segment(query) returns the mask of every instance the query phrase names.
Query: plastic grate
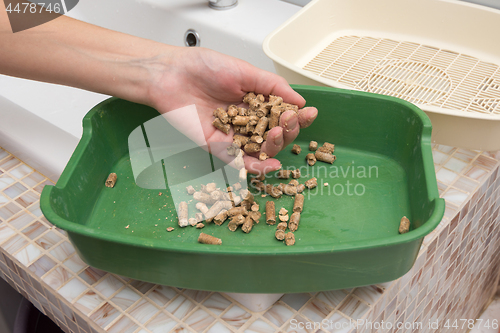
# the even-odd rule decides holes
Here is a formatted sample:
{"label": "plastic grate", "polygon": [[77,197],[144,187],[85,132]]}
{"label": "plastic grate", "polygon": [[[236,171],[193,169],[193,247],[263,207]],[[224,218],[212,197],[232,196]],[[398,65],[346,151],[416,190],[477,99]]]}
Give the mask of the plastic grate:
{"label": "plastic grate", "polygon": [[416,104],[433,106],[445,109],[488,114],[500,114],[500,70],[498,65],[482,61],[472,56],[434,47],[411,42],[363,36],[343,36],[336,39],[302,68],[306,70],[354,89],[398,97]]}

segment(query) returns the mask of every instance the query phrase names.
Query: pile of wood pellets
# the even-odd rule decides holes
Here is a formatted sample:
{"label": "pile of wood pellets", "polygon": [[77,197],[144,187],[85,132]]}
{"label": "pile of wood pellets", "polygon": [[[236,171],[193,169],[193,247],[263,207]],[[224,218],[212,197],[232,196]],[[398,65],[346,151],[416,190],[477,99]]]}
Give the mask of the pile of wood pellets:
{"label": "pile of wood pellets", "polygon": [[216,183],[210,183],[206,185],[202,185],[200,190],[196,191],[193,186],[187,186],[187,193],[193,195],[193,199],[197,201],[196,208],[199,212],[195,214],[195,218],[188,218],[188,206],[187,202],[181,202],[178,209],[179,223],[179,227],[185,227],[189,225],[199,228],[204,228],[203,221],[221,226],[229,217],[228,227],[232,231],[236,231],[240,224],[244,232],[250,232],[254,223],[258,223],[261,216],[259,210],[259,206],[254,200],[254,196],[248,189],[242,188],[241,184],[237,183],[222,190],[216,187]]}
{"label": "pile of wood pellets", "polygon": [[240,148],[247,154],[255,154],[259,153],[259,159],[263,161],[268,158],[267,154],[261,151],[262,144],[266,141],[269,130],[279,125],[279,119],[282,113],[291,110],[298,113],[298,106],[286,103],[284,103],[282,98],[278,96],[270,95],[267,102],[262,94],[255,95],[252,91],[244,96],[243,102],[248,104],[249,108],[238,107],[235,105],[230,105],[226,111],[224,108],[217,108],[213,113],[214,117],[213,126],[228,135],[232,127],[234,132],[233,141],[235,147]]}
{"label": "pile of wood pellets", "polygon": [[[306,160],[309,166],[315,165],[316,161],[320,161],[331,164],[336,160],[336,156],[333,153],[335,148],[334,144],[326,142],[322,145],[324,146],[318,148],[318,143],[315,141],[311,141],[309,145],[309,150],[316,153],[308,153],[306,156]],[[292,149],[292,152],[298,155],[301,151],[301,147],[295,144]]]}
{"label": "pile of wood pellets", "polygon": [[[227,226],[232,233],[241,226],[242,232],[249,233],[255,224],[259,224],[261,216],[259,203],[255,202],[254,195],[247,189],[242,188],[241,183],[237,183],[222,190],[216,187],[215,183],[202,185],[200,190],[196,191],[193,186],[188,186],[186,190],[197,202],[195,206],[198,211],[193,218],[189,218],[188,202],[181,202],[178,207],[179,227],[185,227],[189,225],[202,229],[205,225],[203,221],[221,226],[228,220]],[[264,177],[251,178],[251,184],[265,196],[269,195],[274,198],[280,198],[283,194],[295,197],[293,211],[289,219],[288,212],[284,207],[280,209],[278,217],[280,222],[275,233],[276,239],[283,241],[288,245],[294,245],[295,237],[293,233],[298,229],[301,214],[304,204],[304,195],[300,193],[306,188],[311,189],[317,186],[317,178],[312,178],[301,184],[294,178],[287,184],[281,183],[277,186],[263,183]],[[267,224],[276,225],[276,210],[274,201],[267,201],[265,211]],[[222,240],[202,233],[197,241],[206,244],[222,244]],[[300,177],[299,170],[279,170],[279,179],[288,179],[292,175]],[[289,232],[285,233],[288,227]]]}

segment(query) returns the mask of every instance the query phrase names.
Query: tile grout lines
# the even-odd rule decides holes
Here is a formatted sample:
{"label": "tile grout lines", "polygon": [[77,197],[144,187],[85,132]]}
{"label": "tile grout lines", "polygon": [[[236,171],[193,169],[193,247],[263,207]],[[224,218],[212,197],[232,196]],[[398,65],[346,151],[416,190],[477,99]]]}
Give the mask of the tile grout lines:
{"label": "tile grout lines", "polygon": [[[36,171],[27,167],[30,172],[20,177],[14,176],[12,172],[25,165],[12,159],[8,152],[5,156],[0,149],[0,164],[11,161],[10,165],[4,168],[0,167],[0,182],[3,176],[9,176],[14,182],[6,185],[2,189],[13,189],[8,193],[16,193],[20,188],[15,185],[20,183],[26,190],[12,196],[0,193],[8,201],[4,206],[15,201],[21,210],[9,215],[6,220],[0,219],[0,226],[4,224],[14,233],[1,243],[4,244],[14,237],[15,232],[22,234],[19,239],[23,239],[26,243],[20,248],[5,254],[21,270],[22,265],[29,267],[45,256],[56,263],[41,275],[39,284],[43,286],[42,293],[50,293],[50,285],[46,283],[45,279],[58,269],[62,269],[68,272],[70,277],[53,290],[60,290],[76,280],[86,288],[70,300],[57,292],[61,296],[56,298],[52,295],[57,304],[64,305],[52,305],[49,294],[46,301],[57,321],[68,326],[69,319],[63,306],[67,304],[75,306],[77,310],[71,310],[68,305],[68,312],[74,311],[83,318],[89,317],[97,313],[106,304],[110,304],[118,313],[115,318],[98,329],[112,330],[116,324],[125,318],[137,327],[134,332],[145,331],[150,332],[146,327],[162,314],[175,322],[174,328],[180,329],[182,327],[194,333],[194,328],[189,326],[186,322],[200,310],[209,315],[212,322],[208,323],[200,332],[209,332],[216,324],[221,324],[232,332],[243,332],[251,327],[255,322],[260,320],[274,329],[283,330],[289,325],[287,320],[278,327],[275,323],[268,319],[266,315],[271,309],[261,312],[252,312],[230,298],[215,292],[209,292],[201,299],[197,300],[198,292],[190,296],[190,290],[170,287],[177,294],[161,306],[151,297],[160,285],[151,284],[148,290],[142,291],[140,282],[112,274],[106,273],[93,282],[87,282],[82,276],[91,266],[71,262],[78,256],[74,252],[59,259],[57,254],[53,252],[67,242],[67,236],[65,232],[52,226],[42,215],[37,217],[29,208],[36,206],[39,199],[24,208],[17,201],[27,193],[40,191],[36,189],[49,180],[44,177],[31,187],[23,181],[30,175],[35,175]],[[467,266],[461,261],[457,264],[453,260],[453,265],[445,270],[441,269],[435,274],[430,274],[435,270],[434,266],[438,263],[437,259],[433,259],[434,264],[423,264],[424,259],[429,252],[429,260],[439,251],[448,252],[454,259],[465,258],[466,252],[479,247],[477,242],[472,247],[473,236],[466,235],[471,229],[475,219],[483,219],[498,211],[498,204],[494,205],[485,194],[499,196],[500,190],[491,191],[500,184],[498,180],[494,184],[493,174],[498,173],[498,161],[475,150],[474,156],[467,161],[462,156],[457,156],[461,150],[437,145],[433,145],[433,150],[447,155],[445,159],[435,168],[436,172],[443,169],[453,172],[457,175],[442,192],[440,196],[444,196],[451,188],[467,194],[467,199],[454,209],[455,212],[431,239],[421,247],[415,267],[419,268],[417,273],[423,271],[425,276],[434,281],[433,287],[429,290],[425,289],[416,289],[420,282],[416,282],[412,289],[417,291],[416,297],[410,303],[415,303],[412,313],[405,316],[411,316],[421,310],[433,307],[438,308],[438,304],[435,300],[426,298],[426,292],[434,290],[442,282],[438,279],[443,276],[450,277],[445,286],[449,291],[452,285],[461,278]],[[359,317],[367,318],[371,315],[381,316],[388,310],[385,303],[393,304],[390,313],[384,316],[395,320],[403,316],[398,314],[402,302],[406,302],[409,294],[403,296],[402,292],[416,279],[416,275],[409,280],[403,277],[379,287],[383,291],[373,304],[358,296],[355,292],[364,288],[354,288],[345,291],[344,298],[334,306],[319,298],[323,293],[308,294],[308,299],[297,309],[283,300],[279,300],[275,305],[281,305],[291,313],[290,319],[299,317],[311,320],[306,314],[317,309],[324,320],[339,316],[338,320],[353,320],[354,311],[349,315],[342,312],[344,305],[349,307],[348,303],[363,304],[367,307]],[[76,304],[90,292],[94,292],[102,301],[85,315],[78,308]],[[128,287],[140,296],[124,309],[112,300]],[[190,310],[178,319],[174,313],[169,312],[167,308],[182,297],[191,303]],[[222,311],[217,314],[204,304],[216,293],[228,301],[229,305]],[[100,292],[98,286],[109,278],[117,279],[122,285],[107,296]],[[145,304],[152,305],[157,311],[142,323],[132,313]],[[26,262],[20,262],[17,257],[26,249],[26,244],[36,246],[41,253]],[[241,325],[233,326],[223,317],[236,307],[242,308],[245,317],[236,317],[231,319],[238,321],[244,321]],[[461,178],[468,179],[477,184],[476,188],[470,192],[454,186]],[[444,167],[453,158],[468,164],[460,172]],[[465,175],[473,165],[485,172],[479,181]],[[36,243],[52,233],[59,237],[58,241],[47,247]],[[468,203],[476,196],[478,208],[474,207],[475,215],[464,213],[465,208],[464,202]],[[20,288],[28,293],[28,284],[31,289],[37,289],[16,275]],[[492,238],[492,226],[487,229],[484,224],[475,234],[489,233],[485,240]],[[476,260],[476,265],[484,264],[487,257],[487,248],[476,256],[481,256],[481,260]],[[31,280],[36,281],[35,273],[30,270],[23,273]],[[460,218],[460,222],[453,227],[452,233],[447,231],[454,220]],[[29,216],[29,222],[17,221],[23,216],[23,212]],[[40,227],[48,228],[32,237],[29,236]],[[447,232],[447,242],[442,242],[440,236],[443,231]],[[452,235],[461,236],[461,241],[453,242]],[[97,327],[97,323],[89,319],[87,324]],[[14,221],[20,223],[19,228],[9,224]],[[444,268],[451,264],[450,259],[446,259]],[[477,199],[479,191],[485,192]],[[380,315],[373,313],[380,310]],[[403,280],[407,282],[403,287]],[[489,178],[483,179],[486,174]],[[428,251],[434,249],[432,253]],[[77,265],[71,267],[67,265]]]}

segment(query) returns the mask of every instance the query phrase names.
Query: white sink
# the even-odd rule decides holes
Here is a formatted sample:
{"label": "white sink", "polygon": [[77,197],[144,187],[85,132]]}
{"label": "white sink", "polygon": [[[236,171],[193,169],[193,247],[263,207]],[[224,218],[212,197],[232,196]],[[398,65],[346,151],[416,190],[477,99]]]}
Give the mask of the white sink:
{"label": "white sink", "polygon": [[248,61],[256,66],[274,72],[273,62],[262,52],[262,43],[265,37],[288,18],[298,11],[301,7],[278,0],[241,0],[235,8],[227,10],[216,10],[209,8],[207,0],[144,0],[140,1],[126,0],[92,1],[82,1],[70,12],[70,16],[111,29],[173,45],[180,46],[185,46],[184,34],[187,30],[192,29],[198,32],[202,46]]}

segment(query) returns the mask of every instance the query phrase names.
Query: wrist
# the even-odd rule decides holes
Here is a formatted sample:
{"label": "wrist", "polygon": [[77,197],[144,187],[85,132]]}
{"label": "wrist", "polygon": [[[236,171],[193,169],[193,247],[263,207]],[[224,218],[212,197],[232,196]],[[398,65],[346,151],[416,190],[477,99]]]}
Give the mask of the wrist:
{"label": "wrist", "polygon": [[189,55],[195,50],[190,48],[178,47],[164,44],[160,44],[153,54],[144,61],[144,68],[147,72],[141,89],[144,93],[140,102],[156,109],[161,113],[167,112],[194,103],[189,93],[192,93],[193,86],[191,80],[192,79],[190,66],[194,64]]}
{"label": "wrist", "polygon": [[131,50],[127,50],[125,54],[121,53],[111,61],[112,65],[109,74],[112,78],[112,89],[108,94],[134,102],[147,105],[156,108],[158,83],[163,75],[172,71],[174,67],[175,56],[177,47],[172,46],[148,40],[144,40],[140,39],[134,43]]}

